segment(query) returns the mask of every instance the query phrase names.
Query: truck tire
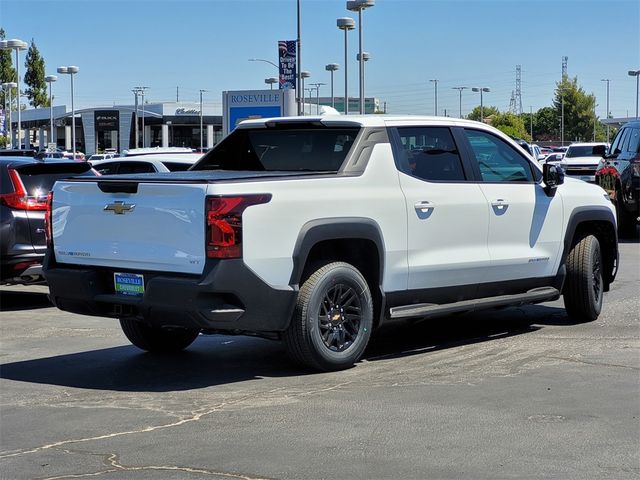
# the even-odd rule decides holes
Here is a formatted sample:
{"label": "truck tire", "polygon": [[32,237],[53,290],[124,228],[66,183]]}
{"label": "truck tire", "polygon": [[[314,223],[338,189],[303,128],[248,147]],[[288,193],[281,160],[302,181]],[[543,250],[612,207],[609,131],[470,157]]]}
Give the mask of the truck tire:
{"label": "truck tire", "polygon": [[332,262],[319,267],[305,280],[300,289],[293,317],[288,328],[284,333],[283,338],[288,353],[295,361],[313,369],[321,371],[334,371],[349,368],[360,359],[369,341],[373,320],[373,300],[368,284],[360,272],[350,264],[342,262]]}
{"label": "truck tire", "polygon": [[200,330],[194,329],[180,329],[164,330],[158,327],[154,327],[140,321],[124,318],[119,321],[125,335],[133,345],[143,350],[156,353],[165,353],[181,351],[190,345],[198,336]]}
{"label": "truck tire", "polygon": [[623,203],[624,203],[622,193],[619,187],[616,190],[616,201],[614,202],[616,213],[618,228],[618,234],[620,238],[631,238],[635,237],[636,233],[637,216],[634,215],[626,210]]}
{"label": "truck tire", "polygon": [[596,320],[601,311],[603,298],[602,257],[599,242],[595,236],[587,235],[580,238],[573,246],[568,255],[566,263],[567,271],[567,276],[563,292],[565,306],[567,313],[573,320],[583,322]]}

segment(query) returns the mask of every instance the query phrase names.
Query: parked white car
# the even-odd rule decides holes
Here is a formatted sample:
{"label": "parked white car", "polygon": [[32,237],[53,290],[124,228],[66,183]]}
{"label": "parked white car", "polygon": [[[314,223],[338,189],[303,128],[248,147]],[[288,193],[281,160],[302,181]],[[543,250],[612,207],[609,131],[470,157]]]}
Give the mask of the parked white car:
{"label": "parked white car", "polygon": [[93,167],[102,175],[124,174],[145,173],[153,173],[157,172],[162,173],[178,171],[185,171],[201,158],[202,154],[189,153],[188,155],[160,154],[138,155],[130,157],[120,157],[102,160],[90,161]]}
{"label": "parked white car", "polygon": [[563,158],[559,164],[564,170],[567,175],[589,182],[595,183],[595,173],[600,160],[607,152],[608,144],[600,142],[591,142],[587,143],[574,143],[569,146]]}

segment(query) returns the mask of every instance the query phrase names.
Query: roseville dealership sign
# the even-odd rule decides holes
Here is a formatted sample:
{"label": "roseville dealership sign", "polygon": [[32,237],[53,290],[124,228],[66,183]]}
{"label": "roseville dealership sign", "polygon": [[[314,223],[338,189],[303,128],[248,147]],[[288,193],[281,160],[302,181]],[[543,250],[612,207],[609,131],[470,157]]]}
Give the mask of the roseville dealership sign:
{"label": "roseville dealership sign", "polygon": [[234,129],[240,121],[250,119],[288,116],[296,114],[295,97],[295,90],[286,89],[288,90],[259,90],[233,91],[223,92],[223,135],[226,135]]}

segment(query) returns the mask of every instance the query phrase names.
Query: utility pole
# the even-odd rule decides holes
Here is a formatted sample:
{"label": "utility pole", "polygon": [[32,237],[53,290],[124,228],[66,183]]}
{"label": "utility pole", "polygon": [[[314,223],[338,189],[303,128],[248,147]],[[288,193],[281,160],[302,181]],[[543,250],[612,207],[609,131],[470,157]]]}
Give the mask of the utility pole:
{"label": "utility pole", "polygon": [[462,92],[463,90],[468,88],[469,87],[462,86],[460,87],[452,87],[452,89],[455,89],[459,91],[459,118],[463,118],[462,115]]}
{"label": "utility pole", "polygon": [[531,140],[533,143],[533,119],[532,106],[530,106],[530,132]]}
{"label": "utility pole", "polygon": [[[302,82],[302,59],[301,36],[301,11],[300,0],[297,0],[297,83],[296,88],[298,100],[298,106],[297,113],[299,117],[302,113],[302,103],[300,94]],[[304,95],[304,92],[301,93]]]}
{"label": "utility pole", "polygon": [[[141,95],[142,111],[142,116],[141,114],[142,119],[141,124],[142,122],[142,148],[146,147],[145,141],[146,143],[145,134],[145,117],[144,102],[145,90],[150,88],[147,86],[138,86],[134,87],[136,95],[136,117],[137,115],[137,95],[139,94]],[[137,140],[137,131],[136,133],[136,142]],[[137,121],[136,126],[137,128]]]}
{"label": "utility pole", "polygon": [[[606,113],[605,117],[608,121],[609,115],[609,89],[610,79],[603,79],[600,81],[606,82],[607,87],[606,90]],[[607,143],[609,142],[610,138],[610,127],[607,121],[606,128],[606,139]]]}
{"label": "utility pole", "polygon": [[[316,89],[316,113],[318,116],[320,112],[319,93],[320,86],[327,85],[324,83],[319,82],[315,83],[309,84]],[[310,99],[311,97],[311,92],[310,94]]]}
{"label": "utility pole", "polygon": [[176,86],[176,102],[179,102],[179,86]]}
{"label": "utility pole", "polygon": [[139,114],[138,116],[138,91],[135,87],[132,91],[134,93],[135,99],[135,104],[134,127],[134,144],[133,148],[138,148],[138,140],[139,136],[138,123]]}
{"label": "utility pole", "polygon": [[438,95],[437,93],[438,79],[431,79],[430,82],[434,83],[434,90],[435,100],[434,115],[437,116],[438,114]]}
{"label": "utility pole", "polygon": [[203,146],[203,93],[208,92],[207,90],[201,89],[199,90],[200,96],[200,153],[204,153]]}

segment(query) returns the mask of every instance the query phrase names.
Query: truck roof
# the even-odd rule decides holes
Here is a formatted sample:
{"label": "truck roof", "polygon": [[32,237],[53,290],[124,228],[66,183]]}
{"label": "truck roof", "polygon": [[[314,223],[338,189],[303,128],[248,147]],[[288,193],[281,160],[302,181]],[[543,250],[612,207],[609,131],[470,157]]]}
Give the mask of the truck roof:
{"label": "truck roof", "polygon": [[481,126],[490,128],[490,126],[476,121],[447,117],[426,116],[412,115],[377,115],[337,115],[290,117],[263,118],[246,120],[238,124],[237,128],[251,128],[260,127],[266,125],[301,123],[312,123],[316,122],[328,126],[350,125],[364,127],[382,127],[391,122],[395,124],[403,122],[410,124],[413,122],[433,122],[439,125],[464,126]]}

